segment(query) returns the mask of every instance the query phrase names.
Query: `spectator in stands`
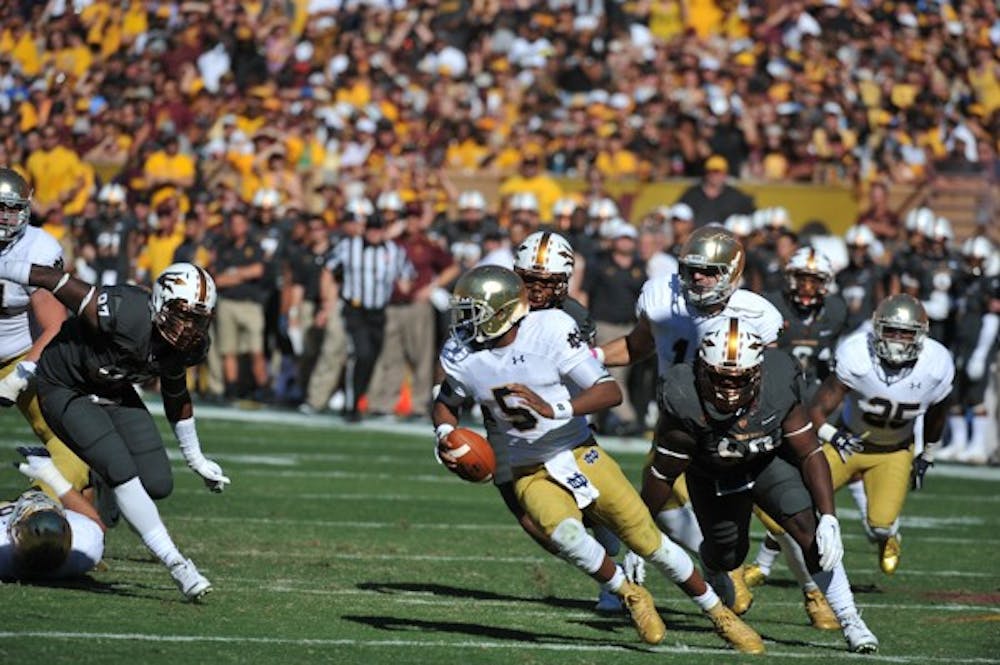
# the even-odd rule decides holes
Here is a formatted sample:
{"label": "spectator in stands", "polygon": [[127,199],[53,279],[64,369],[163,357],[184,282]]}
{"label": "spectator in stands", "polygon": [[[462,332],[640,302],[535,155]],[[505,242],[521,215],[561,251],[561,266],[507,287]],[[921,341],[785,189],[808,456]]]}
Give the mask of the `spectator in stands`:
{"label": "spectator in stands", "polygon": [[869,198],[869,206],[857,219],[856,224],[867,226],[872,230],[878,240],[886,244],[893,244],[900,238],[901,224],[899,217],[890,207],[888,187],[882,182],[875,182],[870,185]]}
{"label": "spectator in stands", "polygon": [[688,205],[693,213],[695,229],[710,223],[720,223],[733,214],[750,214],[754,209],[753,199],[737,188],[727,183],[729,164],[725,157],[717,154],[708,158],[704,164],[705,174],[701,182],[688,188],[680,197],[679,202]]}
{"label": "spectator in stands", "polygon": [[245,211],[235,211],[225,222],[226,232],[217,243],[212,269],[218,291],[216,318],[217,345],[222,356],[226,399],[235,399],[244,395],[240,385],[239,357],[245,354],[250,356],[254,398],[260,401],[268,401],[270,396],[269,379],[266,359],[264,355],[264,314],[263,303],[267,295],[263,285],[265,266],[262,249],[259,243],[250,233],[250,223]]}
{"label": "spectator in stands", "polygon": [[500,194],[506,196],[518,193],[529,193],[533,195],[537,204],[537,210],[543,223],[551,222],[552,209],[554,204],[562,195],[562,189],[552,177],[544,173],[541,168],[541,156],[535,152],[529,152],[522,156],[518,174],[505,180],[500,188]]}

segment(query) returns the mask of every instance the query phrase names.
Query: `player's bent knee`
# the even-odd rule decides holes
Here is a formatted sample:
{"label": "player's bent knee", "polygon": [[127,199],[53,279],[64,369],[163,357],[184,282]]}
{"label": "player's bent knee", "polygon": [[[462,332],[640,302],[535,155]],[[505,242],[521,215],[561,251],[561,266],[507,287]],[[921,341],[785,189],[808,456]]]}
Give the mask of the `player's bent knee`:
{"label": "player's bent knee", "polygon": [[157,500],[163,499],[167,497],[172,493],[173,487],[173,478],[169,475],[160,475],[149,478],[142,478],[142,483],[148,494],[152,499]]}
{"label": "player's bent knee", "polygon": [[589,574],[593,574],[599,570],[606,556],[605,551],[598,541],[588,534],[581,521],[574,518],[568,518],[559,523],[552,533],[551,538],[558,548],[561,556],[571,563]]}
{"label": "player's bent knee", "polygon": [[663,535],[660,547],[648,556],[648,561],[675,583],[681,583],[689,579],[693,573],[694,569],[693,561],[681,547]]}

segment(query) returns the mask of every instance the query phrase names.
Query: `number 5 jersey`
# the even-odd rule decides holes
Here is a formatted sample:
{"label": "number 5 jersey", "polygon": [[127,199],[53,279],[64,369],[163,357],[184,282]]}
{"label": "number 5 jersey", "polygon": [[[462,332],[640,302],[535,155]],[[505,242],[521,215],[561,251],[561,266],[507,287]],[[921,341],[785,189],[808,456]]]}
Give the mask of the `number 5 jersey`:
{"label": "number 5 jersey", "polygon": [[952,389],[954,365],[951,355],[943,345],[929,337],[925,338],[921,352],[914,364],[895,369],[885,367],[875,354],[872,333],[864,329],[847,337],[836,350],[836,373],[839,380],[850,389],[844,403],[841,419],[854,434],[862,436],[871,447],[892,450],[907,446],[913,439],[914,424],[917,416],[922,415],[933,405],[947,398]]}

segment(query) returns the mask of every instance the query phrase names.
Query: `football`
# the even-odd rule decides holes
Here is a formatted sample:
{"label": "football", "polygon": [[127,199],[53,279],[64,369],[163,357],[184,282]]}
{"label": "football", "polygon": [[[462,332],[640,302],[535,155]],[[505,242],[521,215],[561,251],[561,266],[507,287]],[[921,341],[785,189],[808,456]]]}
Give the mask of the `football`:
{"label": "football", "polygon": [[463,479],[472,482],[484,482],[492,478],[496,466],[495,455],[487,439],[467,428],[456,428],[443,440],[443,444],[449,448],[452,454],[457,460],[457,466],[453,471]]}

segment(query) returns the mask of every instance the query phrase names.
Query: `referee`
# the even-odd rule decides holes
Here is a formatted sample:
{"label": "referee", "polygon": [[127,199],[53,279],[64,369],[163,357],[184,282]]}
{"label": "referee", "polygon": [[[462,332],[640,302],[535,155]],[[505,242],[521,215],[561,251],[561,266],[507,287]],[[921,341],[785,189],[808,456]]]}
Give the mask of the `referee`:
{"label": "referee", "polygon": [[403,248],[398,244],[386,241],[383,219],[377,213],[368,217],[366,225],[361,235],[343,238],[335,247],[326,266],[341,283],[340,294],[343,302],[342,315],[348,338],[348,358],[346,363],[344,384],[347,398],[344,417],[347,422],[359,422],[361,418],[358,406],[360,398],[366,392],[378,357],[383,345],[386,316],[385,310],[396,285],[404,294],[409,292],[414,271]]}

